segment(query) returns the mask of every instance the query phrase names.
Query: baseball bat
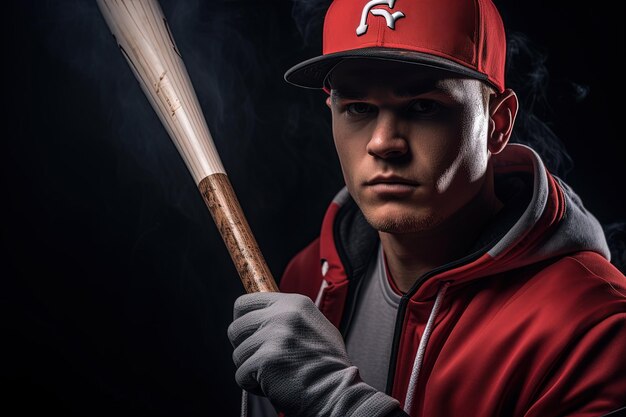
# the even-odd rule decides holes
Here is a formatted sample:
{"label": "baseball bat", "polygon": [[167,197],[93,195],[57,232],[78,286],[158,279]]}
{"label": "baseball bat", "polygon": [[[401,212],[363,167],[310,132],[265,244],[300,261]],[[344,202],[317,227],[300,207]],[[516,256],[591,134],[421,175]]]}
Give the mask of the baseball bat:
{"label": "baseball bat", "polygon": [[187,71],[161,8],[157,0],[97,0],[98,5],[120,49],[190,172],[218,228],[247,292],[278,291],[277,286],[255,240],[220,159]]}

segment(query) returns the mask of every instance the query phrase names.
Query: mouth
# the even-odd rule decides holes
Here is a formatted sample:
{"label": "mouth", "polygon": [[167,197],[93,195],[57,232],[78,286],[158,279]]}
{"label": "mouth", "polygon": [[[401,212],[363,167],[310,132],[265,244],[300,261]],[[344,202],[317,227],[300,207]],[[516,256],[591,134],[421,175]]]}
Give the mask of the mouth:
{"label": "mouth", "polygon": [[388,196],[386,197],[404,197],[413,193],[420,184],[418,182],[397,176],[377,176],[363,183],[368,189],[380,197]]}
{"label": "mouth", "polygon": [[419,184],[418,182],[399,176],[391,175],[389,176],[377,176],[365,182],[364,185],[369,186],[373,186],[381,184],[387,184],[394,185],[398,184],[401,185],[418,186]]}

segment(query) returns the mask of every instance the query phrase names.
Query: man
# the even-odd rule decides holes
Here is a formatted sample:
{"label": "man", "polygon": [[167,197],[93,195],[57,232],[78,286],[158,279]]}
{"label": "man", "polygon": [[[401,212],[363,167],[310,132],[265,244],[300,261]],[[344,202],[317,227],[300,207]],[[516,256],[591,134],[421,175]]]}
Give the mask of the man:
{"label": "man", "polygon": [[626,406],[626,328],[626,278],[609,263],[605,239],[598,223],[568,186],[547,171],[538,155],[528,147],[508,143],[518,108],[517,96],[504,82],[505,34],[500,16],[490,0],[418,0],[378,1],[334,0],[324,22],[324,55],[301,63],[287,72],[286,80],[302,87],[326,89],[333,122],[333,134],[346,184],[327,209],[320,236],[290,262],[280,282],[282,294],[246,294],[235,302],[235,319],[227,332],[235,350],[236,380],[242,388],[265,398],[286,416],[599,416]]}

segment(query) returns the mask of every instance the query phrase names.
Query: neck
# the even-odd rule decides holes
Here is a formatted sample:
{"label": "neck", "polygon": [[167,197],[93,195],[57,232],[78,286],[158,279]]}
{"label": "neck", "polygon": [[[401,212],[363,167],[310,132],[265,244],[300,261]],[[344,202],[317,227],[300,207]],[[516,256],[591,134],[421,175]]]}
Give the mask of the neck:
{"label": "neck", "polygon": [[493,186],[492,175],[491,180],[485,182],[483,189],[476,197],[444,222],[433,229],[414,233],[396,234],[378,231],[381,241],[389,270],[397,287],[404,293],[408,291],[420,276],[432,269],[463,257],[476,241],[487,223],[504,205],[496,198]]}

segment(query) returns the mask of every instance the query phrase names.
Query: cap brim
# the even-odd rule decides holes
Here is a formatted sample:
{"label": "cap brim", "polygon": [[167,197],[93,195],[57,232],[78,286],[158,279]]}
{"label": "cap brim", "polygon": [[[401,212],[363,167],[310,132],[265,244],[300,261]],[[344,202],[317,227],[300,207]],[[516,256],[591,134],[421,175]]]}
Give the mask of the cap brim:
{"label": "cap brim", "polygon": [[346,59],[355,58],[361,58],[398,61],[442,70],[463,76],[487,81],[488,77],[484,74],[450,60],[430,54],[400,49],[376,47],[372,48],[364,48],[339,52],[320,56],[304,61],[292,67],[285,73],[284,78],[287,82],[300,87],[315,89],[321,89],[325,87],[324,83],[328,75],[337,64]]}

